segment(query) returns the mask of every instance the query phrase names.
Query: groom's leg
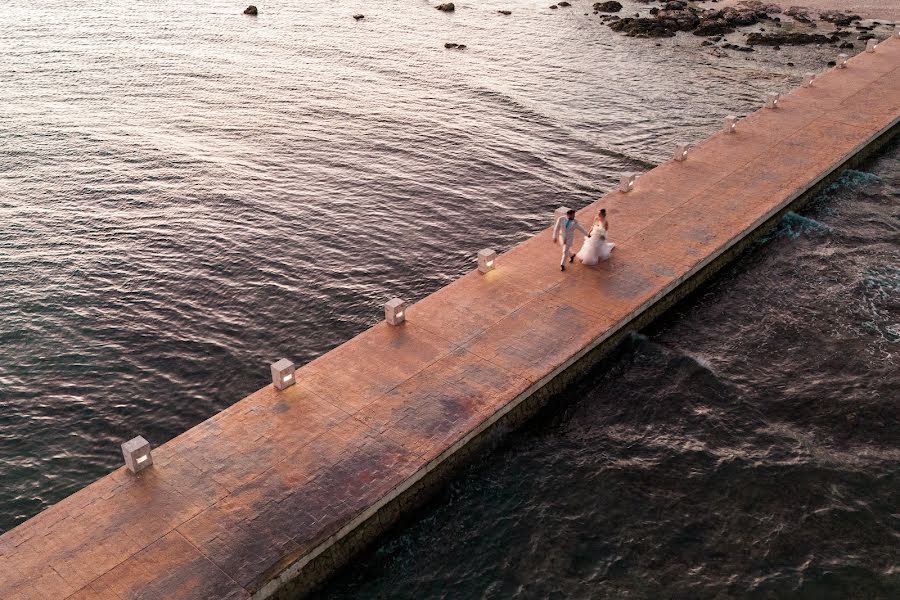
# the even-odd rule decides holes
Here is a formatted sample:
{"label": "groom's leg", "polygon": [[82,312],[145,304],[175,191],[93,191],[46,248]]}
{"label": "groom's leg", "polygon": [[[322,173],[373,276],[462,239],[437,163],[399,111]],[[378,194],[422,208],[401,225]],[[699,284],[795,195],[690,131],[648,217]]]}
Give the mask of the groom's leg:
{"label": "groom's leg", "polygon": [[561,260],[560,266],[565,266],[566,261],[568,260],[571,249],[571,245],[563,244]]}

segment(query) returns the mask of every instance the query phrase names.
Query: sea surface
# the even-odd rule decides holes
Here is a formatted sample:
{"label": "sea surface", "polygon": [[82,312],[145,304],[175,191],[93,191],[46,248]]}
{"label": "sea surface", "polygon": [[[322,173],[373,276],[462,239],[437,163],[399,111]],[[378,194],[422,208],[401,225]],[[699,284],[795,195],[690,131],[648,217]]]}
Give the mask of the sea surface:
{"label": "sea surface", "polygon": [[[119,443],[140,433],[158,446],[267,383],[269,363],[283,356],[305,363],[381,319],[381,304],[391,296],[419,299],[470,270],[479,247],[508,248],[547,226],[555,206],[587,204],[612,187],[622,171],[641,171],[669,158],[674,142],[702,140],[720,126],[723,115],[753,112],[768,91],[787,91],[834,56],[834,47],[784,48],[713,56],[692,34],[657,41],[625,38],[603,26],[584,0],[554,11],[545,0],[462,0],[451,15],[424,1],[259,1],[259,17],[247,17],[237,2],[18,0],[0,10],[0,466],[0,532],[7,530],[122,464]],[[852,173],[820,206],[797,218],[659,330],[629,342],[617,358],[552,414],[499,448],[489,468],[471,471],[415,521],[329,589],[334,597],[644,597],[806,593],[858,584],[877,598],[898,591],[897,401],[898,287],[898,150],[894,148],[868,172]],[[647,13],[649,5],[625,1],[625,13]],[[446,50],[444,42],[467,44],[466,50]]]}

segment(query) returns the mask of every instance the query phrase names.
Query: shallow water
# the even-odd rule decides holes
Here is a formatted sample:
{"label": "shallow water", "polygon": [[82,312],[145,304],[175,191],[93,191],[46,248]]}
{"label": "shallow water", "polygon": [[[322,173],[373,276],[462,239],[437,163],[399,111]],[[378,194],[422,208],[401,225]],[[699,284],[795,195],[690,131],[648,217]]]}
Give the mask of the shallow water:
{"label": "shallow water", "polygon": [[579,388],[572,390],[525,430],[509,436],[489,458],[471,467],[407,524],[334,579],[317,597],[339,599],[406,598],[733,598],[884,599],[900,597],[898,553],[900,490],[900,401],[900,146],[895,146],[867,172],[850,171],[802,215],[788,214],[778,230],[645,335],[633,336]]}
{"label": "shallow water", "polygon": [[[772,89],[783,91],[796,85],[802,72],[822,68],[834,49],[798,48],[712,58],[692,35],[654,42],[620,37],[577,7],[554,11],[528,0],[460,2],[451,16],[424,2],[267,2],[258,18],[242,16],[243,5],[218,1],[204,3],[34,0],[4,6],[0,26],[0,302],[0,531],[5,531],[121,464],[118,444],[139,432],[157,446],[267,383],[268,363],[282,355],[304,363],[379,320],[381,302],[395,295],[417,300],[472,268],[474,250],[489,245],[504,250],[547,225],[550,212],[559,204],[584,205],[612,186],[621,171],[640,170],[666,159],[675,140],[699,140],[718,128],[722,114],[747,114]],[[775,327],[783,321],[802,323],[811,318],[881,339],[880,354],[896,340],[896,259],[870,265],[856,283],[867,319],[860,325],[820,311],[797,317],[793,301],[784,300],[782,316],[760,324],[753,307],[770,296],[735,296],[737,317],[708,361],[748,361],[729,332],[771,327],[782,344],[802,356],[807,342]],[[821,259],[829,263],[869,252],[871,231],[860,231],[852,248]],[[857,388],[843,383],[844,361],[835,361],[819,376],[840,382],[838,397]],[[767,283],[794,289],[809,275],[796,264],[797,269]],[[861,409],[866,435],[887,433]],[[519,557],[523,540],[511,538],[499,545]],[[469,45],[464,52],[444,50],[446,40]],[[869,351],[846,347],[854,365]],[[797,367],[787,355],[769,369]],[[817,364],[822,356],[815,346],[805,359]],[[648,11],[647,5],[626,3],[628,10]],[[498,7],[513,10],[511,18],[495,14]],[[702,319],[693,326],[713,336]],[[790,373],[801,381],[806,367]]]}

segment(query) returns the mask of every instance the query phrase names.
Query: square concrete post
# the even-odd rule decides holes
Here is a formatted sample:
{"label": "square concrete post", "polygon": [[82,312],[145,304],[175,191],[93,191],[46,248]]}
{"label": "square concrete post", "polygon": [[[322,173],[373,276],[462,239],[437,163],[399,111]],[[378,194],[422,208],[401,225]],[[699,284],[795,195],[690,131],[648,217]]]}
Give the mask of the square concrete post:
{"label": "square concrete post", "polygon": [[690,144],[684,143],[678,143],[675,147],[674,156],[674,160],[679,162],[687,160]]}
{"label": "square concrete post", "polygon": [[294,384],[295,382],[295,364],[285,358],[283,358],[271,364],[271,371],[273,384],[276,389],[282,390]]}
{"label": "square concrete post", "polygon": [[385,319],[389,325],[395,326],[399,325],[405,321],[405,315],[407,304],[405,301],[399,298],[395,298],[384,304],[385,315]]}
{"label": "square concrete post", "polygon": [[482,249],[477,253],[478,269],[481,273],[486,273],[495,269],[497,254],[493,249]]}
{"label": "square concrete post", "polygon": [[730,115],[724,118],[724,132],[731,134],[736,133],[736,131],[738,120],[738,116]]}
{"label": "square concrete post", "polygon": [[121,447],[126,467],[130,471],[135,474],[152,465],[153,463],[150,444],[141,435],[121,444]]}
{"label": "square concrete post", "polygon": [[633,173],[624,173],[620,178],[619,191],[626,193],[630,192],[634,187],[636,182],[637,174]]}

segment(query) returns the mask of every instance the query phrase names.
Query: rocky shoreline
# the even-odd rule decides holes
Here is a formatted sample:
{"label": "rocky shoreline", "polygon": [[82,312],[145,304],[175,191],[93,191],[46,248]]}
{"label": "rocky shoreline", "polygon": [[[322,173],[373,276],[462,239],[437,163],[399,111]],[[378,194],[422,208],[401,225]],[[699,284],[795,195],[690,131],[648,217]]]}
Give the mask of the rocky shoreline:
{"label": "rocky shoreline", "polygon": [[[877,37],[873,29],[883,24],[876,22],[870,25],[863,25],[860,15],[833,10],[818,11],[799,6],[784,8],[777,4],[753,0],[741,0],[734,6],[706,8],[681,0],[637,0],[644,4],[658,4],[650,9],[648,16],[635,15],[626,17],[613,14],[622,11],[622,5],[617,2],[598,2],[593,5],[594,12],[613,30],[635,38],[656,38],[673,37],[679,32],[689,32],[696,36],[711,38],[709,45],[722,40],[725,35],[733,33],[744,27],[756,26],[760,30],[747,34],[746,46],[726,44],[725,48],[753,52],[753,46],[760,45],[778,47],[785,45],[832,44],[839,48],[851,48],[855,45],[848,38],[855,37],[858,42]],[[819,26],[817,22],[827,24],[829,31],[821,33],[815,31]],[[760,25],[771,27],[774,31],[770,32]]]}

